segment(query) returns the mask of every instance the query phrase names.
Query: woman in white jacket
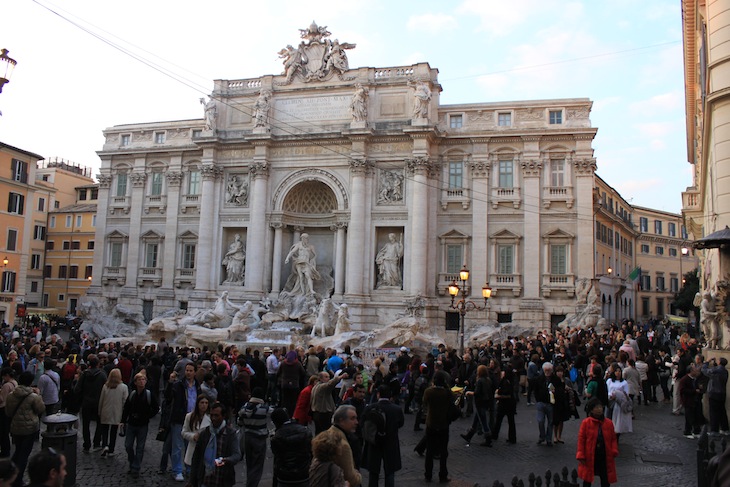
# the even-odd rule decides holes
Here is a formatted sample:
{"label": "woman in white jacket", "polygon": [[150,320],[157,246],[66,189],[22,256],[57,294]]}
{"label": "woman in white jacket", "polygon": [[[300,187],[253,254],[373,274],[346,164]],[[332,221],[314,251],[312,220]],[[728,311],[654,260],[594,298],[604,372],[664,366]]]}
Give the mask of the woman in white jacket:
{"label": "woman in white jacket", "polygon": [[211,423],[209,412],[210,400],[205,394],[198,394],[195,406],[192,412],[188,413],[185,418],[182,430],[182,437],[187,443],[187,447],[184,459],[185,471],[189,472],[192,462],[193,454],[197,440],[201,431],[208,427]]}
{"label": "woman in white jacket", "polygon": [[121,370],[117,369],[112,369],[102,390],[99,403],[99,411],[102,439],[102,450],[101,457],[113,456],[117,437],[118,426],[122,419],[122,414],[124,405],[128,397],[128,386],[122,382]]}

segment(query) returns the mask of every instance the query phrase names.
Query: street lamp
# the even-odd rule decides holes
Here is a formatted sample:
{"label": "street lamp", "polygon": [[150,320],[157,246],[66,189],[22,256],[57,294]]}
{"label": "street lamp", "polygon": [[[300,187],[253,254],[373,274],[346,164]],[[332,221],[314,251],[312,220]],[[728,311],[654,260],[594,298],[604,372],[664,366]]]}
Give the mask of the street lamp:
{"label": "street lamp", "polygon": [[[466,300],[467,283],[469,276],[469,271],[465,264],[459,273],[460,285],[454,279],[447,289],[451,298],[451,303],[450,308],[457,310],[460,315],[460,355],[463,359],[464,349],[465,315],[468,311],[475,310],[482,310],[486,309],[488,300],[491,296],[492,290],[486,283],[482,288],[482,295],[484,299],[484,306],[480,306],[470,300]],[[455,303],[454,299],[461,294],[459,301]]]}
{"label": "street lamp", "polygon": [[3,260],[3,265],[5,268],[9,264],[9,260],[7,256],[5,256],[5,258]]}
{"label": "street lamp", "polygon": [[685,282],[685,280],[682,269],[683,265],[683,260],[689,253],[689,248],[683,246],[681,247],[680,264],[680,276],[681,282],[680,291],[683,286],[684,286]]}
{"label": "street lamp", "polygon": [[9,82],[14,68],[18,62],[8,56],[8,49],[1,49],[0,52],[0,94],[4,85]]}

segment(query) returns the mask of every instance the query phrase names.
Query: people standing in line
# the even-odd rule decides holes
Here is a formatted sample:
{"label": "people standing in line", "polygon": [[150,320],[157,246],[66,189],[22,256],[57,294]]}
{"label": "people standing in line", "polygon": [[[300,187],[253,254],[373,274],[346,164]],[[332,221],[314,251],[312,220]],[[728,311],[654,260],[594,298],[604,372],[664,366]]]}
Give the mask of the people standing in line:
{"label": "people standing in line", "polygon": [[238,413],[239,420],[244,428],[244,452],[246,464],[246,487],[257,487],[262,476],[266,457],[266,440],[268,436],[268,412],[269,408],[264,401],[265,391],[260,388],[255,388],[249,400]]}
{"label": "people standing in line", "polygon": [[309,470],[312,458],[312,434],[308,427],[290,419],[285,408],[277,408],[271,414],[271,420],[275,427],[275,432],[270,441],[270,445],[273,455],[273,487],[309,487]]}
{"label": "people standing in line", "polygon": [[369,410],[378,408],[385,414],[385,435],[382,439],[380,444],[365,443],[361,465],[369,471],[369,487],[377,487],[382,463],[385,481],[385,487],[395,487],[395,473],[402,468],[399,436],[398,431],[404,424],[404,414],[402,408],[391,401],[392,392],[390,386],[382,385],[377,389],[378,401],[366,407],[362,417],[367,419]]}
{"label": "people standing in line", "polygon": [[[491,447],[492,439],[492,433],[488,418],[488,410],[492,403],[494,396],[494,386],[489,376],[489,372],[486,365],[479,365],[476,369],[476,383],[473,390],[468,390],[465,395],[472,398],[476,412],[471,426],[468,431],[460,436],[469,444],[472,438],[477,432],[481,431],[484,436],[484,441],[480,444],[483,446]],[[470,357],[468,354],[464,357]]]}
{"label": "people standing in line", "polygon": [[60,409],[60,398],[61,390],[60,375],[54,369],[57,362],[53,359],[49,357],[44,359],[44,370],[38,381],[38,389],[46,407],[46,416],[53,414]]}
{"label": "people standing in line", "polygon": [[209,411],[210,401],[208,396],[202,393],[197,397],[195,406],[192,412],[188,413],[185,417],[182,432],[183,439],[187,442],[186,450],[183,463],[184,462],[186,473],[190,472],[194,450],[201,431],[208,427],[211,423]]}
{"label": "people standing in line", "polygon": [[14,370],[10,367],[3,367],[0,373],[2,377],[2,386],[0,386],[0,458],[5,458],[10,457],[11,453],[10,430],[10,417],[6,412],[6,402],[7,398],[18,385],[14,377],[15,375]]}
{"label": "people standing in line", "polygon": [[20,375],[17,386],[8,397],[6,401],[6,414],[11,418],[10,427],[10,432],[15,448],[12,460],[18,467],[19,473],[13,486],[17,487],[23,487],[23,477],[27,463],[35,442],[38,438],[40,427],[40,417],[45,413],[45,406],[39,394],[31,387],[34,376],[31,371],[25,371]]}
{"label": "people standing in line", "polygon": [[113,369],[110,373],[105,384],[102,389],[99,404],[99,417],[102,439],[102,457],[114,455],[119,424],[122,422],[123,410],[129,394],[127,385],[122,382],[122,377],[120,369]]}
{"label": "people standing in line", "polygon": [[100,362],[95,354],[89,354],[87,359],[88,367],[81,375],[74,389],[74,394],[82,398],[81,411],[82,420],[83,452],[88,453],[92,445],[90,429],[91,421],[95,421],[96,425],[93,440],[93,447],[95,451],[101,450],[101,431],[98,414],[100,397],[104,385],[107,379],[107,375],[99,366]]}
{"label": "people standing in line", "polygon": [[129,465],[129,473],[135,479],[139,477],[143,458],[149,424],[149,420],[159,412],[159,404],[157,398],[146,387],[147,379],[144,371],[134,375],[134,387],[127,399],[124,406],[120,428],[124,428],[125,434],[125,448]]}
{"label": "people standing in line", "polygon": [[227,423],[225,418],[230,417],[225,405],[218,402],[210,406],[210,425],[201,431],[196,442],[191,464],[190,484],[194,487],[231,487],[236,483],[235,466],[242,458],[240,447],[240,436],[238,432],[232,425]]}
{"label": "people standing in line", "polygon": [[433,461],[435,456],[439,456],[439,481],[444,482],[449,482],[447,463],[450,419],[449,415],[450,407],[454,400],[453,396],[446,382],[443,374],[435,374],[433,380],[433,385],[424,391],[423,404],[427,410],[426,423],[426,443],[425,478],[429,483],[432,479],[433,469]]}
{"label": "people standing in line", "polygon": [[329,372],[320,372],[319,377],[319,382],[313,386],[311,397],[311,407],[312,415],[315,427],[315,436],[329,428],[335,407],[333,392],[338,382],[343,379],[349,376],[345,373],[340,374],[330,378]]}
{"label": "people standing in line", "polygon": [[192,362],[186,364],[184,370],[184,376],[168,388],[169,397],[164,398],[171,402],[170,425],[171,445],[171,454],[172,472],[176,481],[184,482],[183,467],[183,463],[185,444],[182,435],[182,429],[186,415],[194,410],[197,397],[200,393],[200,385],[195,379],[196,366]]}
{"label": "people standing in line", "polygon": [[321,465],[329,461],[341,469],[344,479],[350,486],[355,487],[360,485],[362,480],[360,472],[354,466],[353,454],[347,438],[348,434],[354,434],[357,428],[358,422],[357,412],[353,406],[341,405],[332,416],[332,426],[316,436],[312,443],[313,453],[315,458],[310,469],[310,483],[312,487],[322,487],[330,485],[325,480],[329,472],[328,465]]}
{"label": "people standing in line", "polygon": [[602,487],[608,487],[617,481],[615,459],[618,455],[618,440],[611,420],[604,417],[604,406],[596,397],[588,401],[586,408],[589,414],[581,423],[578,436],[576,458],[579,462],[578,475],[583,481],[583,487],[590,487],[596,476],[600,478]]}
{"label": "people standing in line", "polygon": [[727,361],[726,357],[721,357],[718,364],[716,357],[702,365],[701,372],[709,379],[707,393],[709,401],[709,409],[710,431],[711,434],[721,433],[726,435],[730,433],[727,414],[725,407],[726,397],[726,389],[728,380]]}

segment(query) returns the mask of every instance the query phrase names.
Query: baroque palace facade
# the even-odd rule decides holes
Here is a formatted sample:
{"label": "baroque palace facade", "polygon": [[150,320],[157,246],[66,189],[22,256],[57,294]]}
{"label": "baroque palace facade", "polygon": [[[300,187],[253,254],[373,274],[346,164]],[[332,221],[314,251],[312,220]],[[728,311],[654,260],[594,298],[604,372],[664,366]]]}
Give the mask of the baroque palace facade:
{"label": "baroque palace facade", "polygon": [[499,321],[547,328],[575,310],[575,280],[594,277],[593,249],[595,162],[592,145],[596,132],[589,119],[592,103],[587,98],[441,105],[438,71],[425,63],[391,68],[349,68],[346,51],[356,46],[331,40],[325,28],[313,25],[302,31],[302,42],[280,51],[286,73],[239,80],[217,80],[202,119],[122,125],[106,129],[101,162],[94,269],[89,296],[106,298],[140,312],[148,319],[172,308],[209,309],[224,290],[235,301],[277,300],[285,293],[296,292],[290,250],[306,235],[316,255],[312,284],[317,297],[347,303],[354,329],[372,329],[387,325],[403,314],[404,303],[420,296],[426,304],[422,312],[438,331],[443,329],[446,313],[452,312],[447,288],[464,264],[470,269],[469,293],[479,302],[485,281],[494,290],[487,311],[467,314],[467,325]]}

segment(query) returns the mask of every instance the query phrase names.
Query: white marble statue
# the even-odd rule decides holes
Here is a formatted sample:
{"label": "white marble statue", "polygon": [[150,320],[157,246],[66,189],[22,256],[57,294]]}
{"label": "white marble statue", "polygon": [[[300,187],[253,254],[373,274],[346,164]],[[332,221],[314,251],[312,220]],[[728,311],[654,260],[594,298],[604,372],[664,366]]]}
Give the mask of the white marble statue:
{"label": "white marble statue", "polygon": [[398,202],[403,200],[403,174],[397,171],[382,170],[380,174],[380,188],[378,194],[378,203],[391,203]]}
{"label": "white marble statue", "polygon": [[343,43],[341,44],[336,38],[334,41],[326,40],[326,46],[330,49],[325,66],[325,70],[328,71],[331,69],[341,74],[349,70],[349,64],[345,50],[354,48],[357,44]]}
{"label": "white marble statue", "polygon": [[213,98],[209,98],[208,102],[206,103],[204,98],[200,98],[200,103],[204,105],[205,130],[210,131],[215,131],[216,129],[217,109],[215,101]]}
{"label": "white marble statue", "polygon": [[222,263],[226,268],[226,278],[223,283],[236,284],[242,284],[244,280],[245,268],[245,253],[243,243],[240,234],[236,234],[233,241],[229,246]]}
{"label": "white marble statue", "polygon": [[335,330],[335,335],[339,335],[351,331],[351,322],[349,318],[349,311],[348,307],[346,303],[342,303],[339,307],[338,312],[336,325]]}
{"label": "white marble statue", "polygon": [[357,83],[355,91],[351,99],[350,110],[353,122],[363,122],[367,121],[367,107],[368,89],[363,87],[361,83]]}
{"label": "white marble statue", "polygon": [[705,291],[703,294],[702,301],[700,307],[700,320],[702,331],[707,343],[708,348],[713,349],[717,349],[720,345],[721,333],[716,310],[714,297],[710,291]]}
{"label": "white marble statue", "polygon": [[428,86],[423,82],[419,82],[415,85],[413,115],[413,118],[428,118],[429,106],[432,94]]}
{"label": "white marble statue", "polygon": [[254,105],[254,113],[255,127],[269,127],[269,113],[271,104],[270,100],[272,95],[271,91],[267,90],[261,90],[258,98]]}
{"label": "white marble statue", "polygon": [[377,254],[375,261],[378,267],[378,271],[377,288],[386,287],[395,287],[400,288],[402,284],[401,267],[400,262],[403,255],[403,235],[400,236],[400,241],[397,241],[395,233],[390,233],[388,236],[389,241],[383,246]]}
{"label": "white marble statue", "polygon": [[301,72],[303,70],[303,66],[308,62],[304,50],[304,42],[301,42],[297,49],[295,49],[290,45],[278,52],[280,58],[283,59],[284,68],[285,68],[284,74],[286,75],[286,83],[290,83],[293,77],[297,72]]}
{"label": "white marble statue", "polygon": [[330,326],[331,321],[335,311],[335,307],[330,298],[324,298],[318,307],[316,320],[311,332],[311,337],[316,337],[318,330],[321,337],[323,338],[327,336],[327,330]]}
{"label": "white marble statue", "polygon": [[314,281],[322,279],[316,268],[316,252],[313,245],[309,244],[309,235],[305,233],[301,233],[300,242],[295,243],[291,248],[285,259],[285,264],[289,264],[290,258],[293,262],[292,271],[296,273],[296,281],[290,292],[292,295],[307,295],[314,294]]}

